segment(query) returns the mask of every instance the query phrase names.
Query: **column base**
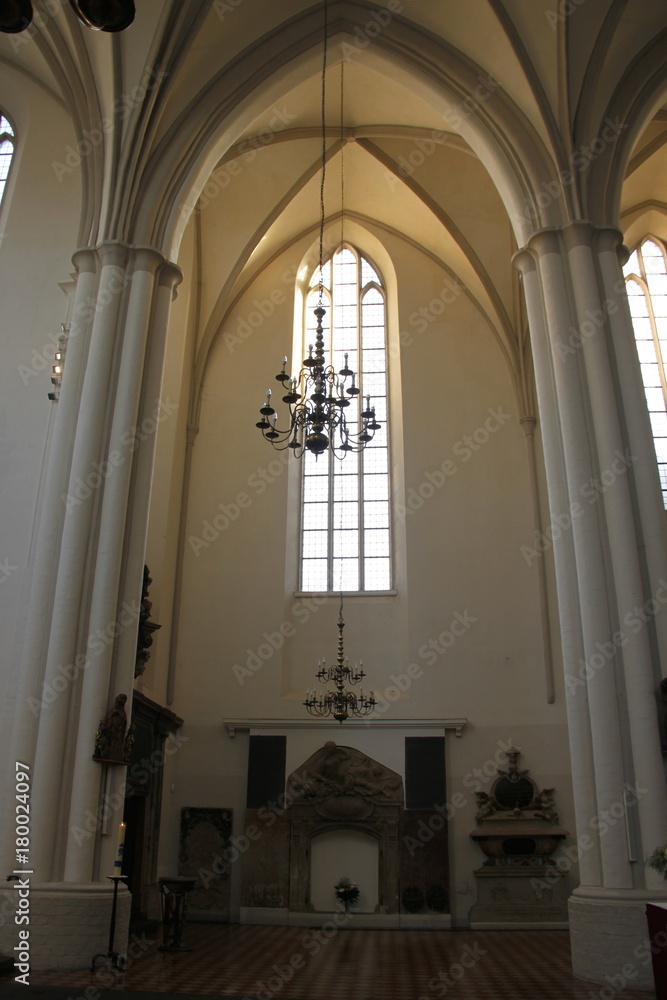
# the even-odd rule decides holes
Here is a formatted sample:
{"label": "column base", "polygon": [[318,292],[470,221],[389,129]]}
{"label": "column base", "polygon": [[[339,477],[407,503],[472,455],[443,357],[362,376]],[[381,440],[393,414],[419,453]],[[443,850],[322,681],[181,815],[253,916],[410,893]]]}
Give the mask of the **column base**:
{"label": "column base", "polygon": [[[19,917],[27,913],[30,922],[17,924],[15,920],[19,897],[11,882],[0,891],[0,952],[18,958],[17,946],[22,946],[21,956],[27,955],[29,971],[42,971],[60,969],[90,969],[93,957],[98,954],[108,954],[113,895],[113,886],[109,883],[59,883],[30,884],[29,909],[22,908]],[[114,950],[120,954],[126,954],[128,943],[131,895],[126,886],[121,883],[118,889]],[[15,977],[23,972],[22,967],[15,966]],[[30,937],[20,936],[21,931],[28,931]]]}
{"label": "column base", "polygon": [[651,949],[646,914],[646,903],[667,902],[667,894],[648,890],[616,890],[593,887],[578,887],[568,900],[573,973],[584,980],[610,986],[618,992],[625,987],[637,990],[654,990]]}

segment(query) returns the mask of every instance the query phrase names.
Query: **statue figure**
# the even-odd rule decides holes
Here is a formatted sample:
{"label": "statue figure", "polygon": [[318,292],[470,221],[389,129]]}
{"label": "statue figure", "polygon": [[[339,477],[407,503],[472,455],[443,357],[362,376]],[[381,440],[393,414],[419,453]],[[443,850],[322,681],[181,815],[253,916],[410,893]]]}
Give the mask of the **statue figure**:
{"label": "statue figure", "polygon": [[113,706],[104,719],[100,720],[95,741],[94,759],[110,763],[127,764],[126,750],[131,752],[133,740],[133,726],[127,734],[127,718],[125,707],[128,695],[122,694],[117,695]]}
{"label": "statue figure", "polygon": [[135,678],[143,674],[151,654],[150,649],[153,643],[153,633],[162,627],[150,619],[152,603],[149,599],[149,586],[152,581],[148,567],[144,565],[141,603],[137,639],[137,646],[135,666]]}
{"label": "statue figure", "polygon": [[508,759],[508,767],[506,771],[499,768],[497,770],[498,777],[503,777],[512,782],[517,782],[521,778],[528,774],[528,770],[519,770],[518,765],[518,759],[521,753],[520,749],[513,747],[508,747],[505,754]]}
{"label": "statue figure", "polygon": [[478,808],[475,819],[478,821],[494,814],[496,810],[493,798],[487,792],[475,792]]}
{"label": "statue figure", "polygon": [[558,824],[559,818],[553,798],[554,792],[554,788],[549,789],[544,789],[540,791],[537,804],[537,815],[541,815],[545,819],[554,824]]}

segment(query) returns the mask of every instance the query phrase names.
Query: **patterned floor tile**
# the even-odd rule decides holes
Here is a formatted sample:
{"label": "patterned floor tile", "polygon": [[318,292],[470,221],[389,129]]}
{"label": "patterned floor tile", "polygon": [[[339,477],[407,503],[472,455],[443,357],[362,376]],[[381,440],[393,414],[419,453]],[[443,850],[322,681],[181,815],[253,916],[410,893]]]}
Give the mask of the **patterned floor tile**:
{"label": "patterned floor tile", "polygon": [[621,984],[598,986],[576,979],[571,972],[569,934],[565,931],[385,931],[341,929],[326,921],[321,928],[191,924],[186,927],[182,942],[192,950],[178,953],[159,952],[159,940],[134,941],[135,957],[122,975],[100,966],[95,973],[63,971],[31,974],[32,985],[65,985],[82,998],[87,988],[250,998],[257,1000],[352,1000],[454,1000],[611,1000],[619,994],[623,1000],[650,1000],[652,994],[639,992]]}

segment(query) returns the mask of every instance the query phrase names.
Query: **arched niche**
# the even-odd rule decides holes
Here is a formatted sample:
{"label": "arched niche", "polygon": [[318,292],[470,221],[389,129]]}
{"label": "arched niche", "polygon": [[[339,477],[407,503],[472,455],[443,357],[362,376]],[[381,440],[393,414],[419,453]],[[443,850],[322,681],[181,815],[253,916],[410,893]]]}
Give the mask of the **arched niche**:
{"label": "arched niche", "polygon": [[[359,837],[373,839],[377,845],[377,900],[373,910],[379,913],[397,913],[399,908],[399,825],[404,803],[403,781],[400,775],[355,748],[337,745],[329,741],[288,777],[287,789],[290,802],[290,871],[289,910],[296,912],[311,912],[317,909],[323,893],[319,872],[316,879],[317,898],[313,899],[313,849],[318,865],[323,857],[321,847],[323,841],[314,849],[317,838],[327,835],[329,844],[341,846],[351,840],[360,845]],[[341,877],[354,877],[341,868],[333,884]],[[335,900],[332,892],[330,910],[335,908]],[[347,858],[341,854],[340,865],[346,864]]]}
{"label": "arched niche", "polygon": [[310,896],[312,908],[316,911],[328,912],[336,908],[335,887],[342,878],[348,878],[359,887],[359,899],[350,907],[354,912],[373,913],[377,910],[379,899],[379,866],[380,856],[378,839],[367,832],[338,826],[333,829],[319,834],[312,839],[310,857]]}

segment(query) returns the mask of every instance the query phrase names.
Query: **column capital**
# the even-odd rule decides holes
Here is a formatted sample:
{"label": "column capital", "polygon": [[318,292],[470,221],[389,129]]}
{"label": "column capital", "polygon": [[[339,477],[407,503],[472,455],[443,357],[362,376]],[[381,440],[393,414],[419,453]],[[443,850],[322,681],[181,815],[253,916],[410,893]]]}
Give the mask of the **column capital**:
{"label": "column capital", "polygon": [[93,272],[101,266],[115,265],[125,269],[131,262],[133,270],[142,270],[154,274],[159,273],[159,284],[164,285],[171,285],[175,288],[182,279],[182,270],[166,257],[162,251],[150,246],[130,244],[115,240],[110,240],[88,247],[83,247],[76,250],[72,258],[78,273],[86,271]]}
{"label": "column capital", "polygon": [[550,227],[536,231],[524,246],[515,253],[513,259],[516,267],[521,270],[525,267],[524,254],[531,253],[537,257],[549,253],[566,252],[578,246],[588,246],[600,251],[618,250],[623,244],[623,236],[620,230],[612,226],[597,226],[587,220],[577,220],[560,227]]}

